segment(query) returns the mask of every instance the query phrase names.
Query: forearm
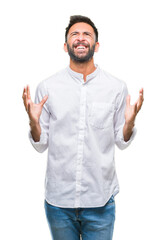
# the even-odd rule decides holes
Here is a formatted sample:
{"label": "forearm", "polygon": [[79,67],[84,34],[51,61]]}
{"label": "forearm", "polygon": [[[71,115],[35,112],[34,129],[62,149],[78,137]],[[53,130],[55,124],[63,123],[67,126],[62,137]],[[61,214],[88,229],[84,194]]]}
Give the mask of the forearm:
{"label": "forearm", "polygon": [[125,142],[129,141],[130,138],[133,132],[134,122],[130,122],[132,123],[125,123],[124,127],[123,128],[123,132],[124,140]]}
{"label": "forearm", "polygon": [[40,141],[41,129],[40,124],[38,122],[34,122],[30,121],[29,126],[30,124],[31,132],[32,137],[35,142],[39,142]]}

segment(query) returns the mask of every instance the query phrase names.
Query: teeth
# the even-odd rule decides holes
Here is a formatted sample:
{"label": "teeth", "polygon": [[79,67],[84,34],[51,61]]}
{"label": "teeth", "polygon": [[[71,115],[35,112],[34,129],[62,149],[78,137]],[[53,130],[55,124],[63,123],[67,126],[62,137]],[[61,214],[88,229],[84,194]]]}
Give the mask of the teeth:
{"label": "teeth", "polygon": [[78,46],[77,49],[85,49],[85,47],[83,46]]}

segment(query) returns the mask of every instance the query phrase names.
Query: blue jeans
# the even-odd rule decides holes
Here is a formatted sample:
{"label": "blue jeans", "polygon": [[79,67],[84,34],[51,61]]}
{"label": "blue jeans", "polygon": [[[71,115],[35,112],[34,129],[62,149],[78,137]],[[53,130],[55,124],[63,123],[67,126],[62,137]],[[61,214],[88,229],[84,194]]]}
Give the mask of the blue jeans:
{"label": "blue jeans", "polygon": [[87,208],[64,208],[56,207],[51,205],[45,201],[45,210],[48,223],[51,233],[53,240],[80,240],[80,234],[83,240],[112,240],[113,231],[114,227],[115,215],[115,203],[113,195],[109,200],[103,207]]}

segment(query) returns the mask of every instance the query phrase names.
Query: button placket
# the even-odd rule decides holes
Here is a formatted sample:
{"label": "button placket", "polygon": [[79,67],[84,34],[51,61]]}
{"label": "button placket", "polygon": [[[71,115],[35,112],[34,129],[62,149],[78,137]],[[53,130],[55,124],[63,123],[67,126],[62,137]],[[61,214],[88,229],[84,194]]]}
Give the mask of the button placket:
{"label": "button placket", "polygon": [[75,204],[75,208],[79,207],[80,203],[80,199],[81,185],[82,173],[82,169],[83,151],[84,140],[85,128],[85,123],[86,105],[86,90],[85,85],[82,85],[81,88],[80,106],[80,115],[79,124],[78,141],[77,157],[76,168],[76,193]]}

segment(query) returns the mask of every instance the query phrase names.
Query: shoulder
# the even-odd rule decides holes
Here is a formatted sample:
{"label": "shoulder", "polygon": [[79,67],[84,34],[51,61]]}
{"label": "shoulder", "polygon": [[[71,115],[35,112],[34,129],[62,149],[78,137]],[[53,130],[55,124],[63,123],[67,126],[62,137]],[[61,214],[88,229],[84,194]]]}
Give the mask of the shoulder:
{"label": "shoulder", "polygon": [[102,69],[101,70],[101,77],[110,83],[112,87],[116,87],[114,88],[121,90],[125,88],[126,88],[126,84],[125,81],[122,80],[114,76],[110,73]]}
{"label": "shoulder", "polygon": [[51,85],[57,81],[62,79],[63,77],[64,79],[64,75],[65,77],[67,70],[66,72],[66,68],[61,70],[60,70],[51,76],[44,80],[43,79],[44,84],[49,85],[47,86]]}
{"label": "shoulder", "polygon": [[37,88],[40,89],[44,89],[46,90],[51,88],[55,86],[59,81],[63,79],[66,74],[67,70],[66,72],[66,68],[61,70],[60,70],[54,74],[43,80],[38,84]]}

